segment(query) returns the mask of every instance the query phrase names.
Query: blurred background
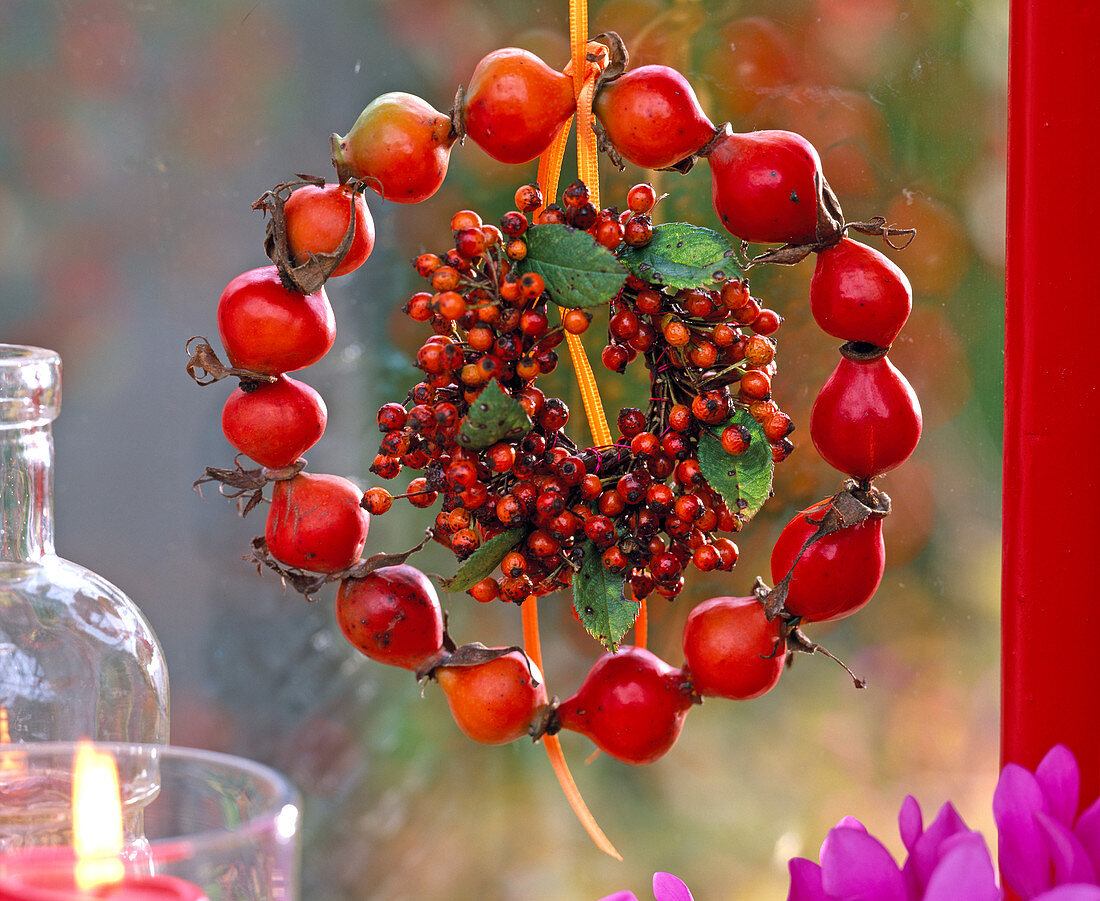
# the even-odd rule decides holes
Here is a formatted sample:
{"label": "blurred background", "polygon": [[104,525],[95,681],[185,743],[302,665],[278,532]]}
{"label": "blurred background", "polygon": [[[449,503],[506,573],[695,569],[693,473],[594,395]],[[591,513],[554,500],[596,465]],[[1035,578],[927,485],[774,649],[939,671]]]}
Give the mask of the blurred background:
{"label": "blurred background", "polygon": [[[656,765],[635,769],[591,753],[587,739],[562,736],[582,794],[626,862],[611,861],[592,846],[564,800],[540,746],[478,747],[457,731],[438,688],[359,657],[333,629],[331,588],[312,604],[242,562],[263,513],[239,520],[230,500],[190,490],[205,465],[232,466],[233,453],[218,427],[228,383],[199,389],[183,372],[189,336],[216,337],[215,308],[223,286],[241,271],[265,264],[262,220],[249,206],[266,189],[299,173],[329,174],[328,135],[346,132],[367,102],[386,90],[412,91],[444,111],[481,56],[501,46],[525,46],[559,69],[569,58],[566,2],[387,0],[0,0],[0,341],[54,347],[65,360],[65,402],[56,430],[58,551],[110,578],[140,603],[163,642],[173,682],[173,742],[242,754],[285,770],[305,792],[304,899],[593,899],[625,887],[647,899],[654,869],[677,872],[701,900],[785,898],[790,855],[815,857],[823,835],[843,814],[857,815],[897,853],[896,810],[911,792],[930,817],[950,797],[970,824],[991,834],[990,798],[997,771],[999,511],[1007,5],[1003,0],[591,0],[591,31],[618,30],[637,65],[663,62],[686,73],[714,123],[798,130],[815,143],[849,221],[881,214],[919,234],[896,258],[915,287],[915,311],[890,355],[921,396],[926,435],[912,460],[880,481],[895,503],[886,525],[888,569],[875,601],[852,619],[809,631],[869,681],[861,693],[831,661],[803,656],[768,697],[741,704],[713,700],[692,711],[677,747]],[[468,206],[495,222],[536,166],[502,167],[471,143],[455,148],[445,188],[415,208],[368,198],[377,224],[378,246],[362,271],[328,285],[339,327],[336,348],[304,377],[329,403],[329,432],[309,455],[311,469],[377,485],[367,470],[378,445],[373,413],[417,381],[409,358],[425,334],[396,311],[419,281],[407,263],[417,253],[448,248],[450,214]],[[842,478],[818,458],[807,433],[811,401],[837,361],[836,342],[815,328],[806,299],[813,262],[752,275],[754,291],[783,314],[775,397],[797,422],[796,451],[777,471],[776,496],[739,539],[742,560],[732,574],[695,578],[676,604],[651,603],[651,649],[678,666],[680,626],[692,603],[717,594],[747,594],[789,516],[839,488]],[[710,204],[709,170],[704,163],[687,175],[603,169],[603,202],[623,206],[628,185],[651,178],[668,197],[659,218],[719,227]],[[600,650],[570,617],[566,598],[541,602],[547,687],[562,698],[574,691]],[[457,641],[520,642],[517,609],[444,597]],[[368,539],[368,553],[410,547],[430,517],[396,506]],[[605,403],[614,410],[625,400],[621,382],[603,373]],[[555,385],[570,404],[577,399],[563,364]],[[432,550],[422,568],[447,572],[454,563]]]}

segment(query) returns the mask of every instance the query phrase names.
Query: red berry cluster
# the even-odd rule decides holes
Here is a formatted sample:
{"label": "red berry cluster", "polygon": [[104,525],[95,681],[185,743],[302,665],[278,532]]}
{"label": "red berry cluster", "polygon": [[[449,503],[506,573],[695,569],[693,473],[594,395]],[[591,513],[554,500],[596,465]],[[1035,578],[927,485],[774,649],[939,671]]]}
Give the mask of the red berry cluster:
{"label": "red berry cluster", "polygon": [[[662,404],[657,420],[646,425],[657,429],[664,454],[682,460],[684,447],[669,431],[679,433],[684,442],[727,421],[735,406],[744,407],[762,427],[772,447],[773,460],[780,463],[794,448],[788,437],[794,423],[772,398],[771,383],[777,368],[774,336],[783,319],[750,295],[748,283],[732,278],[715,291],[697,288],[666,292],[633,280],[611,307],[610,342],[602,352],[604,367],[619,374],[641,352],[653,374],[653,388]],[[745,450],[751,437],[745,426],[734,424],[721,429],[720,440],[727,453],[735,456]],[[620,421],[620,432],[632,443],[640,431]],[[637,439],[642,447],[649,447],[656,434]]]}
{"label": "red berry cluster", "polygon": [[[922,429],[917,398],[886,355],[909,313],[912,298],[904,275],[880,253],[844,236],[849,228],[897,235],[883,223],[846,225],[811,144],[781,130],[738,134],[709,122],[685,78],[669,67],[609,65],[596,93],[594,112],[611,155],[645,167],[689,169],[698,156],[710,163],[714,207],[725,228],[744,241],[785,244],[748,263],[787,262],[818,253],[809,303],[824,331],[845,341],[843,358],[815,402],[809,432],[822,457],[853,479],[841,492],[793,518],[776,541],[771,563],[774,589],[758,583],[751,596],[712,598],[690,612],[683,634],[684,665],[677,669],[641,647],[622,647],[601,656],[573,696],[551,704],[535,665],[521,649],[453,645],[433,585],[400,554],[362,558],[370,517],[388,512],[395,496],[379,485],[364,492],[341,476],[307,474],[302,456],[325,431],[326,406],[314,389],[286,375],[316,363],[333,345],[336,325],[323,283],[357,267],[371,254],[375,230],[362,194],[366,186],[399,203],[423,201],[442,184],[452,144],[465,135],[501,162],[523,163],[543,153],[576,108],[572,79],[525,51],[507,47],[482,59],[448,117],[409,94],[387,94],[368,105],[346,136],[331,138],[340,185],[314,180],[279,187],[256,202],[270,217],[267,248],[276,265],[238,275],[222,293],[217,320],[229,367],[202,341],[188,367],[199,382],[238,377],[221,419],[227,440],[261,468],[206,471],[252,507],[269,501],[264,538],[254,541],[254,556],[307,593],[337,581],[337,615],[344,634],[363,654],[437,680],[461,729],[478,741],[495,743],[567,729],[583,733],[616,759],[639,764],[655,760],[674,744],[689,706],[704,697],[753,698],[776,684],[790,649],[817,650],[797,626],[844,616],[868,602],[883,574],[882,522],[890,502],[871,482],[910,456]],[[745,279],[709,272],[682,288],[635,267],[607,295],[581,303],[550,288],[530,256],[534,226],[578,234],[614,261],[645,250],[661,231],[651,216],[658,199],[648,183],[631,188],[624,211],[596,207],[585,184],[576,181],[548,206],[536,186],[523,186],[497,227],[466,209],[451,218],[454,247],[413,261],[429,288],[410,296],[404,311],[433,331],[415,355],[423,377],[402,403],[386,403],[377,414],[383,436],[371,470],[383,480],[416,470],[403,495],[417,508],[441,504],[428,534],[455,552],[460,570],[445,586],[482,600],[527,601],[594,576],[630,587],[629,604],[653,594],[672,599],[682,592],[685,570],[730,570],[739,554],[731,537],[749,516],[716,481],[761,451],[768,471],[791,452],[792,421],[771,396],[780,316],[753,297]],[[639,358],[649,374],[651,405],[618,411],[618,439],[608,447],[579,447],[565,432],[570,410],[535,383],[556,368],[562,340],[589,329],[593,305],[610,304],[603,366],[618,374]],[[722,465],[703,465],[716,446]]]}
{"label": "red berry cluster", "polygon": [[[404,307],[411,318],[429,323],[434,331],[415,356],[426,378],[409,392],[408,404],[388,403],[379,408],[378,423],[384,434],[372,472],[393,479],[406,467],[425,472],[412,479],[404,496],[418,508],[443,500],[432,534],[464,561],[484,542],[515,528],[524,534],[501,560],[499,577],[487,576],[468,588],[473,597],[486,603],[498,597],[516,603],[569,586],[590,541],[608,572],[627,575],[634,597],[675,597],[684,589],[684,571],[690,564],[703,571],[730,570],[739,558],[736,543],[714,533],[739,531],[742,522],[704,478],[696,450],[700,434],[711,432],[730,456],[744,452],[753,436],[743,424],[724,425],[737,407],[751,411],[772,443],[772,457],[780,460],[790,452],[791,419],[770,399],[778,315],[762,308],[739,279],[726,282],[721,289],[667,292],[632,275],[612,303],[604,363],[621,373],[631,358],[642,354],[650,374],[652,402],[648,411],[625,407],[616,417],[621,440],[611,447],[579,449],[564,431],[570,411],[560,398],[545,396],[535,380],[557,366],[557,348],[566,333],[587,330],[592,314],[579,308],[564,312],[561,326],[550,327],[547,309],[556,302],[536,272],[518,273],[511,263],[525,258],[528,217],[542,201],[534,185],[517,190],[517,209],[503,215],[499,231],[466,209],[451,219],[454,247],[442,254],[422,254],[413,264],[434,290],[415,293]],[[597,211],[579,180],[564,190],[563,207],[546,206],[536,218],[540,225],[585,229],[604,247],[642,246],[653,236],[648,214],[657,198],[649,184],[630,189],[626,215],[609,208]],[[531,429],[478,448],[464,445],[461,430],[490,380],[520,404],[531,421]],[[386,513],[393,499],[384,488],[372,488],[364,504],[374,514]],[[631,223],[644,220],[645,241],[630,242]],[[623,357],[610,366],[613,352]]]}

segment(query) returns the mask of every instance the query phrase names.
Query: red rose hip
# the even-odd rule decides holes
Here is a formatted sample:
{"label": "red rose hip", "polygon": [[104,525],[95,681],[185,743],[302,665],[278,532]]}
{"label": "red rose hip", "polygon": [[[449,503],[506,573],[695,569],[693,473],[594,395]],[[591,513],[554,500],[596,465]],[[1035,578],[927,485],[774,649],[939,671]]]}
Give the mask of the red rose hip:
{"label": "red rose hip", "polygon": [[231,393],[223,408],[222,427],[227,440],[239,451],[264,467],[277,469],[288,466],[296,461],[321,438],[326,426],[327,410],[321,395],[308,385],[281,374],[274,383],[257,385],[249,390],[238,388]]}
{"label": "red rose hip", "polygon": [[297,266],[308,262],[311,254],[333,254],[343,241],[354,209],[355,226],[350,248],[330,275],[341,276],[356,270],[366,261],[373,249],[375,241],[375,226],[363,194],[346,186],[327,184],[322,187],[309,185],[298,188],[291,193],[284,206],[287,236],[292,262]]}
{"label": "red rose hip", "polygon": [[559,128],[575,110],[572,78],[553,69],[533,53],[517,48],[503,48],[488,54],[477,64],[466,89],[464,101],[464,122],[467,135],[493,158],[506,164],[521,164],[538,157],[551,143]]}
{"label": "red rose hip", "polygon": [[548,702],[540,671],[525,654],[514,650],[488,661],[472,665],[440,666],[431,673],[443,690],[456,723],[469,738],[485,744],[501,744],[513,741],[527,734],[540,708]]}
{"label": "red rose hip", "polygon": [[684,686],[684,674],[645,649],[625,645],[615,653],[606,653],[597,660],[576,693],[561,703],[556,712],[562,728],[584,734],[605,752],[625,763],[640,765],[654,762],[670,750],[681,732],[685,715],[692,703],[692,697]]}
{"label": "red rose hip", "polygon": [[766,617],[763,604],[754,597],[716,597],[702,602],[691,611],[684,626],[683,647],[686,662],[685,669],[696,692],[701,695],[743,700],[761,696],[776,684],[783,670],[786,653],[781,621],[778,617],[769,622]]}
{"label": "red rose hip", "polygon": [[813,442],[823,459],[841,472],[861,480],[869,480],[895,468],[906,460],[917,446],[922,430],[922,416],[918,399],[910,384],[888,359],[884,349],[858,344],[847,344],[841,349],[842,359],[817,396],[811,412],[810,431]]}
{"label": "red rose hip", "polygon": [[750,242],[804,244],[815,240],[818,224],[818,193],[821,180],[821,164],[817,151],[805,138],[791,132],[774,130],[735,133],[727,126],[706,155],[711,168],[713,206],[726,229],[737,237]]}
{"label": "red rose hip", "polygon": [[301,369],[314,364],[324,356],[334,343],[336,326],[333,312],[323,288],[311,295],[302,295],[288,290],[282,285],[275,265],[248,271],[238,276],[227,285],[220,298],[217,315],[220,336],[229,360],[234,367],[262,374],[275,375]]}
{"label": "red rose hip", "polygon": [[912,310],[912,292],[908,278],[894,262],[872,247],[846,237],[832,247],[819,251],[810,289],[811,310],[817,323],[826,333],[846,341],[867,343],[887,348],[896,338]]}
{"label": "red rose hip", "polygon": [[646,65],[629,71],[604,85],[595,98],[594,110],[613,145],[626,160],[645,169],[669,168],[699,150],[713,138],[716,129],[703,111],[693,89],[685,77],[674,69],[661,65]]}
{"label": "red rose hip", "polygon": [[346,136],[332,135],[331,142],[333,162],[342,180],[352,176],[362,180],[386,200],[404,203],[417,203],[433,195],[441,185],[447,173],[450,150],[455,140],[449,117],[438,111],[421,98],[402,92],[391,92],[377,97],[363,110]]}
{"label": "red rose hip", "polygon": [[415,671],[437,656],[443,647],[444,634],[443,617],[437,593],[429,579],[415,567],[403,564],[376,569],[363,578],[348,578],[341,583],[336,595],[336,618],[341,631],[350,643],[365,655],[377,661]]}
{"label": "red rose hip", "polygon": [[338,476],[302,472],[288,479],[275,482],[265,529],[265,538],[268,550],[275,559],[290,567],[326,574],[339,572],[353,565],[359,558],[365,543],[369,525],[369,514],[360,505],[362,494],[351,481]]}
{"label": "red rose hip", "polygon": [[882,535],[883,515],[873,513],[857,523],[819,538],[802,551],[807,540],[816,533],[832,499],[830,498],[796,515],[785,527],[776,542],[771,555],[772,580],[778,584],[794,566],[784,605],[788,612],[809,622],[820,622],[839,619],[856,611],[868,603],[880,584],[885,568],[885,547]]}

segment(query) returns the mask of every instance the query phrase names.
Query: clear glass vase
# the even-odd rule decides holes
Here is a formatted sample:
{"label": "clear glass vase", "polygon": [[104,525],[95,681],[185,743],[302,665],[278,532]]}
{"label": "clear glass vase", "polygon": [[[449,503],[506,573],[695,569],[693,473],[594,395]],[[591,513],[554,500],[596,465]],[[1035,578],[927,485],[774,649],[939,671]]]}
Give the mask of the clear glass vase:
{"label": "clear glass vase", "polygon": [[55,352],[38,348],[0,344],[0,742],[93,740],[161,744],[168,742],[168,677],[162,650],[147,620],[129,597],[99,575],[57,556],[54,549],[51,423],[59,413],[61,393],[61,360]]}

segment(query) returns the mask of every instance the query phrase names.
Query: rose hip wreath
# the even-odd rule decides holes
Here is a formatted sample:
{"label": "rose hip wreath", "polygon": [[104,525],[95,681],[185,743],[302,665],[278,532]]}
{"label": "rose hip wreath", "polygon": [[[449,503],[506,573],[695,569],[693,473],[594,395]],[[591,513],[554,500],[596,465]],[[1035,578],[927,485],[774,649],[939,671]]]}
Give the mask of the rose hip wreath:
{"label": "rose hip wreath", "polygon": [[[872,482],[910,457],[922,432],[918,398],[886,354],[912,309],[909,281],[883,254],[846,236],[850,228],[885,238],[908,233],[883,222],[846,224],[810,143],[783,130],[740,133],[710,123],[683,75],[663,65],[627,69],[625,49],[613,34],[590,44],[583,89],[527,51],[507,47],[483,58],[448,116],[408,93],[387,93],[368,105],[346,136],[331,139],[337,183],[303,177],[266,193],[254,206],[269,216],[266,249],[275,265],[238,275],[221,294],[217,319],[228,368],[205,341],[193,338],[189,371],[200,384],[235,375],[241,382],[225,404],[221,425],[229,442],[259,468],[208,469],[205,478],[240,500],[243,513],[269,501],[264,537],[254,539],[252,557],[307,595],[335,581],[337,621],[349,641],[365,655],[438,682],[462,731],[490,745],[528,736],[550,743],[561,728],[585,734],[603,751],[628,764],[650,764],[672,748],[691,705],[707,697],[755,699],[776,685],[791,650],[820,651],[798,627],[849,615],[870,601],[884,572],[882,525],[890,500]],[[427,284],[403,308],[430,333],[415,357],[423,379],[377,412],[382,439],[370,470],[382,481],[417,472],[400,494],[305,470],[303,455],[324,433],[327,408],[316,391],[286,374],[316,363],[334,345],[335,321],[323,283],[362,265],[375,243],[365,188],[401,204],[422,201],[440,188],[452,147],[465,136],[505,164],[541,159],[539,185],[523,185],[497,227],[468,209],[452,217],[453,247],[417,257],[413,266]],[[780,316],[753,296],[743,273],[753,265],[796,262],[817,253],[809,304],[822,330],[844,341],[840,362],[813,404],[809,434],[824,460],[851,478],[840,492],[792,518],[774,545],[770,588],[759,578],[747,596],[711,598],[692,609],[683,632],[684,663],[676,668],[644,649],[644,599],[680,595],[689,571],[731,570],[739,555],[733,539],[771,495],[773,466],[790,454],[792,422],[771,397]],[[570,590],[575,616],[607,649],[572,696],[550,701],[542,681],[537,646],[497,648],[451,641],[433,582],[405,561],[432,539],[453,550],[459,564],[442,588],[523,606],[526,639],[537,597]],[[556,197],[554,165],[574,117],[616,162],[687,172],[699,158],[710,164],[715,212],[738,243],[696,224],[652,222],[658,198],[648,183],[631,187],[623,210],[600,206],[590,184],[577,180]],[[649,409],[621,408],[611,438],[579,339],[601,306],[609,307],[602,364],[614,374],[645,367],[651,388]],[[362,557],[371,517],[384,515],[397,497],[436,513],[422,544],[403,553]],[[594,446],[580,446],[565,432],[571,410],[539,387],[567,338],[586,400]],[[748,242],[783,245],[749,261]],[[620,644],[634,626],[636,646]]]}

